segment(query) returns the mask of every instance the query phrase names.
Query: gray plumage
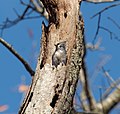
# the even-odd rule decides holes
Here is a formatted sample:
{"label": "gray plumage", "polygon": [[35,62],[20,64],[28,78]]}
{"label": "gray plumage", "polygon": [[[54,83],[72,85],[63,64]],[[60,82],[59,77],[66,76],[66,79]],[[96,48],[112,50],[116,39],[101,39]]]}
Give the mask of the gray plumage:
{"label": "gray plumage", "polygon": [[55,44],[56,48],[55,51],[52,56],[52,65],[56,67],[57,69],[57,66],[61,63],[66,65],[67,60],[66,55],[66,42],[65,41],[60,43],[59,42],[56,46]]}

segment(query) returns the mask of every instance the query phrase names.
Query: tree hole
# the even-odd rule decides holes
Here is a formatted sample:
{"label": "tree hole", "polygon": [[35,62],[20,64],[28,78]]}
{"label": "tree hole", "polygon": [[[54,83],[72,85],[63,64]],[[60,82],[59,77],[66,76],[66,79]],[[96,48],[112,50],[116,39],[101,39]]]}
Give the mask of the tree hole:
{"label": "tree hole", "polygon": [[67,18],[67,13],[64,13],[64,17]]}

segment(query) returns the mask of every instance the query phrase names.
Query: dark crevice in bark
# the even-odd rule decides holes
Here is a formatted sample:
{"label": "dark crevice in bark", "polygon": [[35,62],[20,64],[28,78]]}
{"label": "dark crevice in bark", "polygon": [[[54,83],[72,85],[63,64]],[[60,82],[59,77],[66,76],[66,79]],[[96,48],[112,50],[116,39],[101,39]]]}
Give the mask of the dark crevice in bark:
{"label": "dark crevice in bark", "polygon": [[50,3],[50,5],[49,3],[47,9],[49,13],[49,21],[55,24],[56,24],[57,20],[56,9],[57,11],[57,5],[55,4]]}
{"label": "dark crevice in bark", "polygon": [[29,101],[30,103],[33,95],[33,92],[32,91],[29,99]]}
{"label": "dark crevice in bark", "polygon": [[34,102],[33,106],[34,108],[36,104]]}
{"label": "dark crevice in bark", "polygon": [[59,97],[58,93],[57,95],[56,93],[53,98],[51,103],[50,104],[51,107],[54,108],[57,101]]}
{"label": "dark crevice in bark", "polygon": [[40,65],[40,69],[42,69],[44,67],[43,60],[43,58]]}
{"label": "dark crevice in bark", "polygon": [[29,105],[29,101],[30,103],[33,96],[33,92],[31,92],[30,97],[29,95],[28,101],[27,101],[23,104],[22,105],[19,112],[17,113],[20,114],[24,114],[25,111],[27,106]]}
{"label": "dark crevice in bark", "polygon": [[67,13],[65,11],[64,16],[66,19],[67,17]]}
{"label": "dark crevice in bark", "polygon": [[53,22],[55,25],[57,29],[59,26],[59,19],[57,14],[58,10],[57,3],[53,1],[48,1],[50,0],[47,1],[41,0],[43,3],[49,15],[49,20],[50,24],[49,24],[50,26]]}
{"label": "dark crevice in bark", "polygon": [[69,80],[68,84],[69,88],[71,86],[71,82]]}
{"label": "dark crevice in bark", "polygon": [[46,27],[45,23],[43,22],[42,21],[43,27],[43,32],[44,36],[42,40],[42,46],[43,50],[42,48],[43,52],[42,59],[40,64],[40,68],[41,70],[44,66],[46,62],[48,51],[48,46],[49,38],[48,40],[49,31],[49,27]]}

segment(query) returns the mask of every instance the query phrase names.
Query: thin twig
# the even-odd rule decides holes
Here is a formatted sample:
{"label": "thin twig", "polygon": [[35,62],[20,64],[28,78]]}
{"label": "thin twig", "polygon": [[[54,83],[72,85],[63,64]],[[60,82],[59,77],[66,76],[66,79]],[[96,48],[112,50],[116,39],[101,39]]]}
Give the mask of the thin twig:
{"label": "thin twig", "polygon": [[95,4],[101,4],[106,3],[110,3],[115,2],[120,0],[83,0],[83,1]]}
{"label": "thin twig", "polygon": [[100,94],[100,100],[102,108],[103,114],[105,114],[104,106],[103,105],[102,94],[102,90],[103,89],[99,88]]}
{"label": "thin twig", "polygon": [[[117,6],[120,5],[120,2],[113,4],[104,8],[100,11],[93,15],[91,18],[92,19],[97,16],[98,16],[98,18],[97,29],[93,40],[93,44],[94,46],[94,42],[97,37],[98,34],[100,29],[102,29],[110,33],[110,36],[112,40],[112,35],[116,36],[114,38],[118,40],[119,42],[120,40],[113,32],[112,32],[108,29],[104,27],[101,27],[100,23],[101,21],[101,17],[102,13],[108,10],[109,9]],[[110,19],[118,28],[118,24],[114,23],[116,22],[111,19],[112,18],[107,18]],[[104,0],[104,1],[105,1],[106,0]]]}
{"label": "thin twig", "polygon": [[[102,29],[106,31],[110,34],[110,38],[112,39],[113,33],[114,32],[112,32],[108,29],[104,27],[100,26],[100,29]],[[114,35],[115,35],[115,34],[114,33]]]}
{"label": "thin twig", "polygon": [[21,21],[31,19],[36,19],[42,17],[40,16],[30,16],[32,17],[29,16],[27,17],[25,17],[21,19],[22,18],[18,18],[12,21],[7,18],[5,22],[3,23],[5,24],[0,25],[1,33],[1,37],[3,33],[3,30],[11,27],[17,24]]}
{"label": "thin twig", "polygon": [[30,7],[28,6],[27,6],[24,11],[22,15],[21,14],[20,18],[23,19]]}
{"label": "thin twig", "polygon": [[40,13],[48,20],[49,18],[48,14],[44,6],[41,1],[30,0],[33,5],[35,6],[37,12],[38,11]]}
{"label": "thin twig", "polygon": [[120,85],[120,79],[117,79],[115,83],[112,83],[108,89],[106,90],[102,96],[102,99],[104,99],[109,95],[113,88],[114,89],[119,83]]}
{"label": "thin twig", "polygon": [[40,13],[35,7],[30,4],[33,4],[30,0],[29,4],[26,3],[21,0],[20,0],[21,4],[25,6],[29,6],[29,8],[30,8],[34,11],[38,13]]}
{"label": "thin twig", "polygon": [[114,79],[109,75],[108,71],[105,70],[103,66],[102,69],[104,73],[105,76],[109,78],[109,80],[110,80],[114,83],[115,83]]}
{"label": "thin twig", "polygon": [[112,89],[116,88],[120,90],[120,87],[119,89],[118,85],[120,82],[119,78],[116,82],[113,78],[112,78],[108,72],[108,71],[105,70],[103,66],[102,69],[102,70],[104,74],[108,80],[109,81],[113,82],[112,83],[111,85],[110,83],[110,86],[103,95],[102,98],[103,99],[107,97],[112,90]]}
{"label": "thin twig", "polygon": [[100,25],[101,19],[101,14],[99,14],[98,21],[97,28],[94,38],[93,43],[94,45],[94,42],[99,32]]}
{"label": "thin twig", "polygon": [[104,30],[110,34],[110,38],[113,39],[114,36],[114,39],[117,39],[115,40],[120,41],[120,37],[119,39],[118,36],[114,33],[108,29],[102,26],[101,26],[98,28]]}
{"label": "thin twig", "polygon": [[116,3],[104,8],[100,11],[92,16],[91,19],[104,12],[105,11],[107,11],[109,9],[117,6],[120,5],[119,1],[118,3]]}
{"label": "thin twig", "polygon": [[17,18],[13,20],[11,20],[8,18],[4,21],[6,22],[2,22],[4,23],[0,25],[1,32],[1,36],[2,36],[3,30],[13,26],[17,24],[21,21],[25,20],[26,19],[34,19],[42,17],[42,15],[34,16],[29,16],[33,11],[37,12],[38,14],[38,12],[35,7],[34,7],[30,5],[31,1],[29,4],[25,4],[25,3],[21,1],[20,0],[21,4],[25,5],[25,7],[26,7],[21,15],[19,15],[15,9],[13,9],[15,13],[17,16]]}
{"label": "thin twig", "polygon": [[120,28],[120,27],[117,22],[110,17],[107,18],[116,25],[119,30]]}
{"label": "thin twig", "polygon": [[0,39],[0,43],[4,45],[17,59],[23,64],[26,69],[30,74],[32,76],[34,76],[35,73],[27,62],[15,51],[11,45],[1,38]]}
{"label": "thin twig", "polygon": [[108,71],[105,70],[103,66],[102,69],[103,71],[105,76],[115,85],[117,86],[114,86],[118,89],[119,89],[117,85],[116,84],[115,80],[112,78],[108,72]]}

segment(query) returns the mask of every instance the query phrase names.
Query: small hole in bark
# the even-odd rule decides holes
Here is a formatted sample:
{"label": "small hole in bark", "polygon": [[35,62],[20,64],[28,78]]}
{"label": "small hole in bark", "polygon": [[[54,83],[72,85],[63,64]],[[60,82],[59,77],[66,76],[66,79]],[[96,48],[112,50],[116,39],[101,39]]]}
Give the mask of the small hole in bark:
{"label": "small hole in bark", "polygon": [[59,86],[59,84],[57,84],[56,88],[60,87]]}
{"label": "small hole in bark", "polygon": [[43,58],[40,65],[40,69],[42,69],[44,67],[43,60]]}
{"label": "small hole in bark", "polygon": [[33,107],[35,107],[35,104],[33,104]]}
{"label": "small hole in bark", "polygon": [[54,108],[59,96],[60,95],[55,94],[53,98],[51,103],[50,104],[51,107]]}
{"label": "small hole in bark", "polygon": [[64,17],[66,18],[67,17],[67,13],[64,13]]}
{"label": "small hole in bark", "polygon": [[75,43],[73,46],[74,49],[77,49],[77,47]]}

